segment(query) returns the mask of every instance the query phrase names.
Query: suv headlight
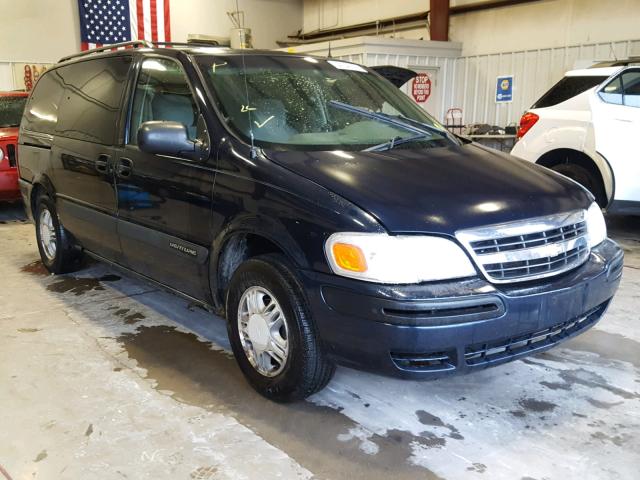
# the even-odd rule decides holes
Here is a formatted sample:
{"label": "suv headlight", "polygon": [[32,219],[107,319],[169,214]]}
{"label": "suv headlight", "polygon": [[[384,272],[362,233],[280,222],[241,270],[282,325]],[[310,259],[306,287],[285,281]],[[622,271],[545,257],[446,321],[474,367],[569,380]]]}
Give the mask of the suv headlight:
{"label": "suv headlight", "polygon": [[593,202],[587,211],[586,218],[587,228],[589,243],[589,247],[592,248],[603,242],[607,236],[607,230],[605,221],[600,206],[595,202]]}
{"label": "suv headlight", "polygon": [[341,232],[331,235],[325,244],[325,252],[333,272],[339,275],[373,282],[389,284],[407,284],[439,280],[476,276],[477,272],[469,259],[461,248],[452,241],[440,237],[419,235],[404,235],[394,236],[378,233],[356,233]]}

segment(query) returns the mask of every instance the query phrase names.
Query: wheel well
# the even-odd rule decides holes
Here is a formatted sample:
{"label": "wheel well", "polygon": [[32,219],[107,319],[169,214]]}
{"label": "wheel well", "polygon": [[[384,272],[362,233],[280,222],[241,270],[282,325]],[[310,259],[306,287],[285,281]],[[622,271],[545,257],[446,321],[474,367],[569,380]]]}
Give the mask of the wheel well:
{"label": "wheel well", "polygon": [[39,196],[42,191],[45,191],[45,188],[40,184],[35,184],[32,189],[30,200],[30,205],[32,216],[35,219],[36,214],[37,200]]}
{"label": "wheel well", "polygon": [[536,163],[545,167],[550,168],[562,164],[573,164],[581,167],[588,171],[598,188],[598,192],[592,192],[601,206],[606,206],[607,200],[603,177],[597,165],[589,156],[582,152],[571,149],[557,149],[546,153],[539,158]]}
{"label": "wheel well", "polygon": [[237,268],[245,261],[253,257],[269,253],[281,253],[287,255],[282,248],[272,241],[260,235],[248,233],[236,234],[226,242],[218,258],[217,271],[217,282],[216,287],[218,300],[223,300],[230,281]]}

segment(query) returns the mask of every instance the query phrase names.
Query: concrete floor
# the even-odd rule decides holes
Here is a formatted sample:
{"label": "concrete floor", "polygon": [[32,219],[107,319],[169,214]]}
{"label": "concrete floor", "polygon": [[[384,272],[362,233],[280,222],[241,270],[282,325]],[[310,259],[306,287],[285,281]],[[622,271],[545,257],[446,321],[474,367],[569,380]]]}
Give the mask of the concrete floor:
{"label": "concrete floor", "polygon": [[273,478],[362,479],[599,479],[638,479],[640,470],[640,218],[609,219],[611,235],[624,246],[627,254],[622,286],[606,317],[589,332],[550,352],[467,376],[428,382],[400,381],[340,368],[328,388],[303,403],[282,406],[263,400],[247,386],[230,354],[223,321],[173,296],[94,262],[72,276],[50,277],[39,264],[33,226],[23,221],[19,206],[0,206],[0,478],[23,479],[269,479]]}

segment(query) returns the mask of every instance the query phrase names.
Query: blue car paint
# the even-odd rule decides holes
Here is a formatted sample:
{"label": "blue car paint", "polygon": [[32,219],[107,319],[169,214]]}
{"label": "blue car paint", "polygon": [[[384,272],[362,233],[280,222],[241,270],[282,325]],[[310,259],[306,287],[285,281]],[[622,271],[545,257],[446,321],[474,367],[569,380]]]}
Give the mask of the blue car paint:
{"label": "blue car paint", "polygon": [[[380,285],[333,275],[323,252],[326,239],[337,231],[437,234],[454,240],[457,230],[588,208],[593,198],[576,183],[543,168],[473,144],[410,150],[399,148],[384,152],[279,151],[266,149],[252,155],[251,147],[227,127],[192,63],[195,52],[159,48],[160,54],[183,63],[212,140],[209,157],[200,163],[139,156],[132,178],[114,180],[114,170],[122,149],[135,150],[126,146],[126,131],[122,129],[110,157],[106,172],[97,172],[93,162],[106,149],[93,145],[94,154],[65,163],[60,145],[73,152],[72,142],[56,137],[56,146],[47,138],[24,131],[20,134],[21,190],[29,211],[34,202],[33,192],[46,192],[53,198],[63,199],[67,181],[83,178],[82,189],[112,191],[114,205],[97,213],[85,202],[74,202],[75,208],[60,208],[62,223],[85,245],[104,245],[104,236],[96,226],[107,225],[113,232],[131,230],[122,227],[127,214],[137,216],[137,230],[148,229],[149,235],[136,234],[114,260],[126,266],[145,259],[146,275],[224,311],[225,293],[220,273],[224,268],[225,246],[249,233],[268,240],[285,253],[295,268],[326,351],[339,363],[404,377],[427,378],[470,371],[548,348],[590,327],[603,314],[620,281],[623,251],[609,240],[594,249],[586,263],[572,271],[548,279],[501,286],[489,283],[481,276],[463,280],[399,286]],[[505,342],[582,317],[591,313],[592,320],[532,348],[510,352],[472,368],[465,362],[465,350],[478,345]],[[409,356],[447,354],[447,365],[419,369],[403,367],[392,360],[391,353]],[[202,255],[190,256],[168,246],[182,241],[208,252],[208,263],[202,263]],[[126,126],[135,76],[131,77],[122,106],[121,124]],[[145,53],[133,50],[105,54],[101,57],[131,56],[136,69]],[[472,304],[479,299],[497,308],[479,312]],[[177,221],[186,226],[177,230]],[[50,163],[41,159],[50,155]]]}

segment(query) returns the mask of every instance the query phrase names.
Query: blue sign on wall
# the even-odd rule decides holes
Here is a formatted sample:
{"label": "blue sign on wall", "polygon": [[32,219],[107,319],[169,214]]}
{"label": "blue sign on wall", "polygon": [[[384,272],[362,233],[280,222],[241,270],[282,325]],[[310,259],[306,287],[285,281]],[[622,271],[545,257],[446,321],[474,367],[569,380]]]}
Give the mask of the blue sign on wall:
{"label": "blue sign on wall", "polygon": [[496,95],[495,99],[496,103],[512,102],[513,98],[513,74],[508,76],[501,76],[497,77],[496,91]]}

